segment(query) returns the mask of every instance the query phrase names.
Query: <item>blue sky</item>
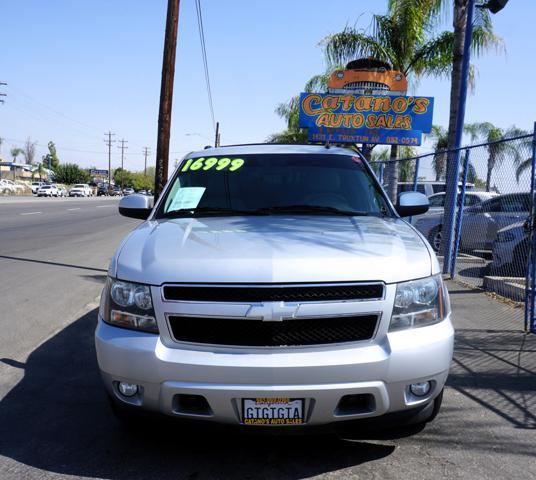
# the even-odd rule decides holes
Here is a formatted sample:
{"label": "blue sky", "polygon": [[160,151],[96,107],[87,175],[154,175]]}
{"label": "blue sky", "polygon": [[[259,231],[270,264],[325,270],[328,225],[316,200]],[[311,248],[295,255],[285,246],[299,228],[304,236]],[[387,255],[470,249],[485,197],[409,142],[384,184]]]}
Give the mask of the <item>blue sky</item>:
{"label": "blue sky", "polygon": [[[0,36],[0,80],[9,83],[0,90],[8,94],[0,108],[0,136],[6,139],[1,152],[6,159],[12,146],[20,146],[28,136],[39,143],[38,158],[45,153],[48,140],[56,142],[61,161],[104,168],[108,165],[103,133],[110,130],[129,141],[125,167],[136,171],[143,167],[142,147],[149,146],[153,153],[149,163],[154,163],[159,92],[166,5],[166,0],[47,0],[27,0],[23,2],[3,2]],[[384,13],[386,1],[342,0],[273,0],[269,2],[203,0],[203,11],[207,49],[216,118],[220,121],[222,144],[264,141],[271,133],[284,129],[284,123],[274,112],[275,106],[299,92],[311,76],[324,70],[325,62],[319,43],[326,35],[339,31],[347,24],[367,27],[373,13]],[[496,32],[505,40],[507,55],[489,54],[475,61],[479,72],[475,92],[468,98],[466,122],[489,121],[504,128],[513,124],[530,130],[536,117],[536,90],[532,84],[536,76],[534,53],[536,42],[536,2],[532,0],[511,0],[504,10],[493,18]],[[173,160],[212,141],[213,133],[204,80],[194,4],[193,0],[181,0],[171,145]],[[446,126],[448,122],[449,82],[422,78],[416,91],[420,94],[435,97],[434,123]],[[119,166],[119,149],[113,146],[113,164]]]}

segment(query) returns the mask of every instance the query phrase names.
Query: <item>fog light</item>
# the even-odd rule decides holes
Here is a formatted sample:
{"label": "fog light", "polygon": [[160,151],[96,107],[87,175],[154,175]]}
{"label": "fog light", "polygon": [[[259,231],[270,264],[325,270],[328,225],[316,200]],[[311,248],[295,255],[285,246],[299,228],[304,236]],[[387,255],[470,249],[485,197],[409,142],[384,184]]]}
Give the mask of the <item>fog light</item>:
{"label": "fog light", "polygon": [[124,382],[119,382],[118,387],[119,392],[126,397],[131,397],[137,394],[138,390],[138,385]]}
{"label": "fog light", "polygon": [[418,397],[421,397],[426,395],[430,392],[431,388],[431,382],[427,381],[429,382],[423,382],[415,383],[410,385],[410,390],[412,394]]}

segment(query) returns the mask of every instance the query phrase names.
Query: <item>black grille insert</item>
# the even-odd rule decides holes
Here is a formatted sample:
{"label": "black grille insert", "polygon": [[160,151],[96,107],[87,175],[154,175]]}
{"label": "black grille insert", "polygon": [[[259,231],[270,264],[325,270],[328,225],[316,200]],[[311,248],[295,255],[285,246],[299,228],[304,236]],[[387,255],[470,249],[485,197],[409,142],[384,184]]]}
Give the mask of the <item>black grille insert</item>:
{"label": "black grille insert", "polygon": [[377,315],[359,315],[361,316],[296,319],[277,321],[267,321],[243,319],[169,316],[169,322],[175,340],[195,343],[236,346],[268,347],[287,346],[300,346],[350,342],[371,339],[374,333],[378,319]]}
{"label": "black grille insert", "polygon": [[244,286],[164,286],[164,296],[165,300],[182,301],[254,302],[277,301],[319,301],[342,300],[366,300],[379,299],[383,297],[383,283],[374,283],[372,284],[356,284],[350,285],[346,284],[332,285],[296,285]]}

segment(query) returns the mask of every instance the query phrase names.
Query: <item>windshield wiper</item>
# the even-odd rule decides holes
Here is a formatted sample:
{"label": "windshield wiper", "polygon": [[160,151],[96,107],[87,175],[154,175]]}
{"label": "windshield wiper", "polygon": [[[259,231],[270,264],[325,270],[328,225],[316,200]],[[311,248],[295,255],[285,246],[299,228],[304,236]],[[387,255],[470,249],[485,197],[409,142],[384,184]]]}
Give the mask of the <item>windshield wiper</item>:
{"label": "windshield wiper", "polygon": [[367,216],[371,213],[363,211],[343,210],[334,207],[326,206],[299,204],[295,205],[265,207],[254,211],[269,214],[287,213],[292,214],[303,214],[322,215],[327,214],[331,215],[354,216]]}
{"label": "windshield wiper", "polygon": [[211,216],[233,216],[265,215],[269,214],[255,210],[243,210],[221,207],[206,207],[186,208],[172,210],[162,214],[162,218],[192,217]]}

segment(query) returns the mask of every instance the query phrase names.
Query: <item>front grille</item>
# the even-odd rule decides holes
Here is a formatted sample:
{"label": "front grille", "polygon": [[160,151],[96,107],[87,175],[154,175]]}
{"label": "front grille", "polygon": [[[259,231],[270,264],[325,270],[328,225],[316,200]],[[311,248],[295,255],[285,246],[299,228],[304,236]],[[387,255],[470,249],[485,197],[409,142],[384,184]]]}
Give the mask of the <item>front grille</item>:
{"label": "front grille", "polygon": [[238,302],[252,302],[285,301],[290,302],[350,300],[375,300],[383,298],[383,283],[378,283],[369,284],[310,285],[294,285],[290,286],[280,285],[261,286],[257,285],[247,286],[164,286],[163,293],[165,300],[178,301]]}
{"label": "front grille", "polygon": [[374,334],[378,319],[378,315],[360,315],[362,316],[297,319],[278,321],[259,321],[261,320],[170,316],[169,322],[174,339],[178,341],[217,345],[261,347],[296,346],[318,345],[359,341],[371,339]]}
{"label": "front grille", "polygon": [[350,90],[355,89],[374,90],[389,91],[390,89],[388,85],[382,83],[370,81],[362,81],[358,82],[352,82],[345,84],[343,88]]}

